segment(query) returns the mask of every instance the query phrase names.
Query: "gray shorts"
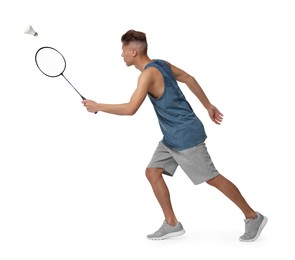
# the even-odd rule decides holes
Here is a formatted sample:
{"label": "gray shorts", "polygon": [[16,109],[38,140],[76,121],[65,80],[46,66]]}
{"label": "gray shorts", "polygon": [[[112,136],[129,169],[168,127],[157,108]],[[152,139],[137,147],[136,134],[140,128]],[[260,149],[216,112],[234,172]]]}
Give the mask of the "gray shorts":
{"label": "gray shorts", "polygon": [[207,150],[205,143],[202,143],[195,146],[194,147],[179,151],[168,148],[161,141],[155,151],[151,160],[147,167],[148,168],[160,168],[164,169],[164,174],[171,176],[173,176],[178,166],[178,164],[195,185],[205,182],[219,175],[219,174],[215,167]]}

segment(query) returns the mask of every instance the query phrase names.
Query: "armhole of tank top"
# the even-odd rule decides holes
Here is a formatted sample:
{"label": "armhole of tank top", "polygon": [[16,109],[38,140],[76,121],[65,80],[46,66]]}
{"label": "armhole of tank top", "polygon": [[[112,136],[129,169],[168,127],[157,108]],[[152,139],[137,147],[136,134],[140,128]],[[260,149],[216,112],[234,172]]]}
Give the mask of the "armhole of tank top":
{"label": "armhole of tank top", "polygon": [[151,65],[146,68],[148,68],[152,67],[156,69],[161,74],[164,84],[164,91],[162,95],[158,98],[154,98],[150,93],[148,93],[149,97],[155,101],[161,100],[164,96],[166,92],[165,76],[162,71],[158,68],[159,64],[158,66],[153,65]]}

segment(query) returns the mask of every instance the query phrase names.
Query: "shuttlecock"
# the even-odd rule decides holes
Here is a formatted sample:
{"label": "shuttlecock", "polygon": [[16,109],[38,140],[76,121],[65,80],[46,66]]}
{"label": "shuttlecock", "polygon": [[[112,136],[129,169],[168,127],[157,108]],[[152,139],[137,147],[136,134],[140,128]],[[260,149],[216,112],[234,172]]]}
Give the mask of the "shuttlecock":
{"label": "shuttlecock", "polygon": [[33,28],[30,24],[26,29],[24,33],[27,34],[33,35],[34,36],[38,36],[38,34]]}

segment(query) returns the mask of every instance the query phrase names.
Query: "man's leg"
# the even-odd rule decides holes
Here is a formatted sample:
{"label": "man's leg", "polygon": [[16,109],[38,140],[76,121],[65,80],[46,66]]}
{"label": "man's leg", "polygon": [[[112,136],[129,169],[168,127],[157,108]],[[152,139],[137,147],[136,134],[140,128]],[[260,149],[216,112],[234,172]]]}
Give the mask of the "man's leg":
{"label": "man's leg", "polygon": [[213,186],[219,190],[233,202],[239,207],[245,216],[246,219],[254,218],[258,217],[255,211],[250,207],[236,186],[231,182],[221,175],[219,175],[207,181],[209,185]]}
{"label": "man's leg", "polygon": [[245,233],[240,237],[240,241],[245,242],[250,242],[254,241],[259,237],[262,230],[267,222],[267,218],[258,212],[255,212],[248,204],[236,186],[231,182],[225,178],[221,175],[219,175],[214,178],[206,182],[215,187],[219,190],[233,202],[241,209],[245,216]]}
{"label": "man's leg", "polygon": [[147,168],[146,171],[146,176],[149,181],[151,185],[155,195],[161,207],[165,217],[165,219],[167,223],[173,226],[177,224],[178,222],[174,213],[171,202],[170,198],[170,194],[167,186],[164,180],[163,175],[164,170],[160,168]]}
{"label": "man's leg", "polygon": [[148,239],[156,240],[160,240],[178,236],[183,235],[185,232],[181,223],[177,221],[171,204],[170,195],[168,188],[164,180],[163,175],[164,170],[160,168],[147,168],[146,173],[147,178],[152,186],[154,193],[162,209],[165,217],[165,220],[160,228],[154,233],[147,236]]}
{"label": "man's leg", "polygon": [[220,175],[206,182],[210,185],[214,186],[224,194],[239,207],[244,214],[246,219],[245,220],[245,232],[239,239],[243,242],[250,242],[255,241],[259,237],[261,232],[266,224],[268,219],[260,213],[253,210],[248,204],[241,194],[237,187],[231,182],[221,175]]}

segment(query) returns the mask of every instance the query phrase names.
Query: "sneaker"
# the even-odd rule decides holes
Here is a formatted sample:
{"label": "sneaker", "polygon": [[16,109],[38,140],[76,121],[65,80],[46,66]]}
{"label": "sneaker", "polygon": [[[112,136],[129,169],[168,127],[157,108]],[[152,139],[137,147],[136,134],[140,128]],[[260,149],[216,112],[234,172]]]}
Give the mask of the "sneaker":
{"label": "sneaker", "polygon": [[183,235],[185,232],[181,223],[179,222],[174,226],[170,225],[165,221],[164,221],[161,227],[155,233],[148,235],[147,236],[148,239],[155,240],[162,240],[178,236]]}
{"label": "sneaker", "polygon": [[257,216],[257,218],[253,219],[245,219],[245,232],[239,239],[240,241],[245,242],[250,242],[255,241],[259,237],[262,230],[266,224],[268,220],[267,217],[264,216],[258,212],[256,212]]}

